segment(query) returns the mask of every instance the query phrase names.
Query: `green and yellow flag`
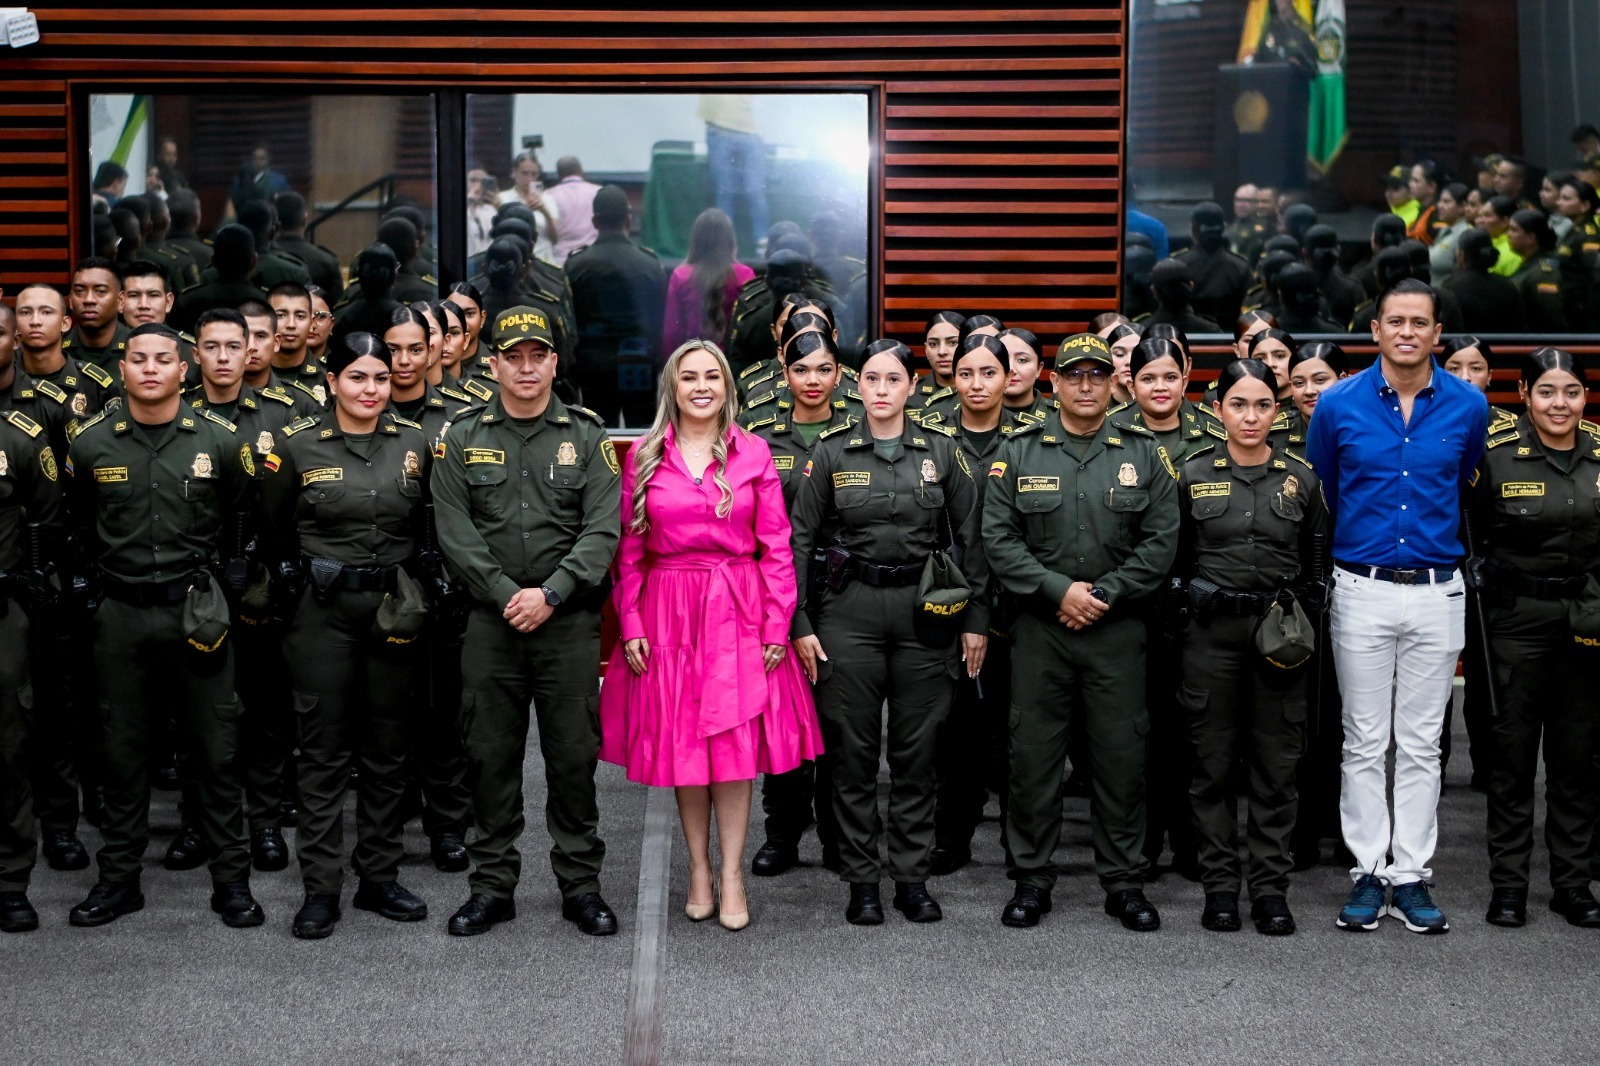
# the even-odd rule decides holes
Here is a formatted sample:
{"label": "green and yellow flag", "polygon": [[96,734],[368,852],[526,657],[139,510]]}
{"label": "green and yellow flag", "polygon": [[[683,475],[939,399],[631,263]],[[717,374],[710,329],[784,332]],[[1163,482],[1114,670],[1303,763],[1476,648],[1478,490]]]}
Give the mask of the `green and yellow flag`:
{"label": "green and yellow flag", "polygon": [[1318,0],[1313,32],[1317,53],[1317,69],[1310,86],[1307,145],[1308,161],[1321,173],[1326,173],[1341,154],[1349,139],[1345,106],[1346,28],[1344,0]]}

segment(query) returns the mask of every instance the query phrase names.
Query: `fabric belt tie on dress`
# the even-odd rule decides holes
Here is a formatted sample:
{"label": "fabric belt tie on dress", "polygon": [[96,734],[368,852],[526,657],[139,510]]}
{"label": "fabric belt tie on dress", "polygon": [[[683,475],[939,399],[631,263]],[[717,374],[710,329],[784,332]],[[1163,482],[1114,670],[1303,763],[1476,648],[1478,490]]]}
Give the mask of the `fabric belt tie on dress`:
{"label": "fabric belt tie on dress", "polygon": [[[741,678],[740,663],[755,663],[764,666],[759,634],[759,604],[746,602],[733,587],[732,568],[739,565],[756,566],[754,558],[710,553],[688,553],[653,559],[650,564],[661,570],[709,571],[706,601],[698,615],[700,619],[693,657],[697,737],[703,739],[735,727],[763,713],[769,698],[764,670],[757,684]],[[714,633],[713,620],[734,616],[740,622],[733,637],[733,647],[728,647],[725,634]],[[708,705],[700,696],[709,691],[718,697]]]}

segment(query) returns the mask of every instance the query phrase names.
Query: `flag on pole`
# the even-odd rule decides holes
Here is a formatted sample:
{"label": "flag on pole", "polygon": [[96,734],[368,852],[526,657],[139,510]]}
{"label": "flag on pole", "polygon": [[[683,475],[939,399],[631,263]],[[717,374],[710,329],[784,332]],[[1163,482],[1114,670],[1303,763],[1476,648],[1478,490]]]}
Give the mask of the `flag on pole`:
{"label": "flag on pole", "polygon": [[1310,86],[1307,139],[1307,156],[1310,163],[1319,173],[1327,173],[1347,145],[1349,136],[1346,120],[1345,75],[1346,63],[1346,28],[1344,0],[1318,0],[1313,32],[1317,55],[1317,69]]}

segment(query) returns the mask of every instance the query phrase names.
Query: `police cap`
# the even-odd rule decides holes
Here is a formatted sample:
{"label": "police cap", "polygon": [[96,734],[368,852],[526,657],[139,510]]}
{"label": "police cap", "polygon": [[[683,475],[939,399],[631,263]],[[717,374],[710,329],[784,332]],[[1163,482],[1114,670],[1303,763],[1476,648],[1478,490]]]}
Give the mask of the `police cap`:
{"label": "police cap", "polygon": [[523,304],[501,312],[495,319],[491,345],[495,351],[502,352],[520,342],[530,340],[538,341],[553,349],[554,339],[546,312]]}

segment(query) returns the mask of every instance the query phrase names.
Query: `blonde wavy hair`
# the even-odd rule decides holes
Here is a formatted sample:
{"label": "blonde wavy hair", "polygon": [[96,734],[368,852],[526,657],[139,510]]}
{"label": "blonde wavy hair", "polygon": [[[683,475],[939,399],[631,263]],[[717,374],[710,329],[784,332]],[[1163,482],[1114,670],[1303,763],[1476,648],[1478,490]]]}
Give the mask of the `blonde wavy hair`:
{"label": "blonde wavy hair", "polygon": [[634,495],[629,531],[640,535],[649,529],[646,508],[646,495],[649,481],[664,459],[666,430],[671,425],[675,434],[681,431],[679,410],[676,396],[679,372],[683,359],[691,353],[704,351],[715,359],[725,387],[724,400],[717,419],[717,434],[712,446],[713,464],[713,482],[721,492],[715,514],[724,519],[732,512],[733,492],[724,475],[726,465],[728,430],[735,424],[738,408],[735,384],[730,364],[719,346],[709,340],[691,339],[678,347],[666,361],[660,377],[656,415],[650,429],[630,451],[635,465]]}

